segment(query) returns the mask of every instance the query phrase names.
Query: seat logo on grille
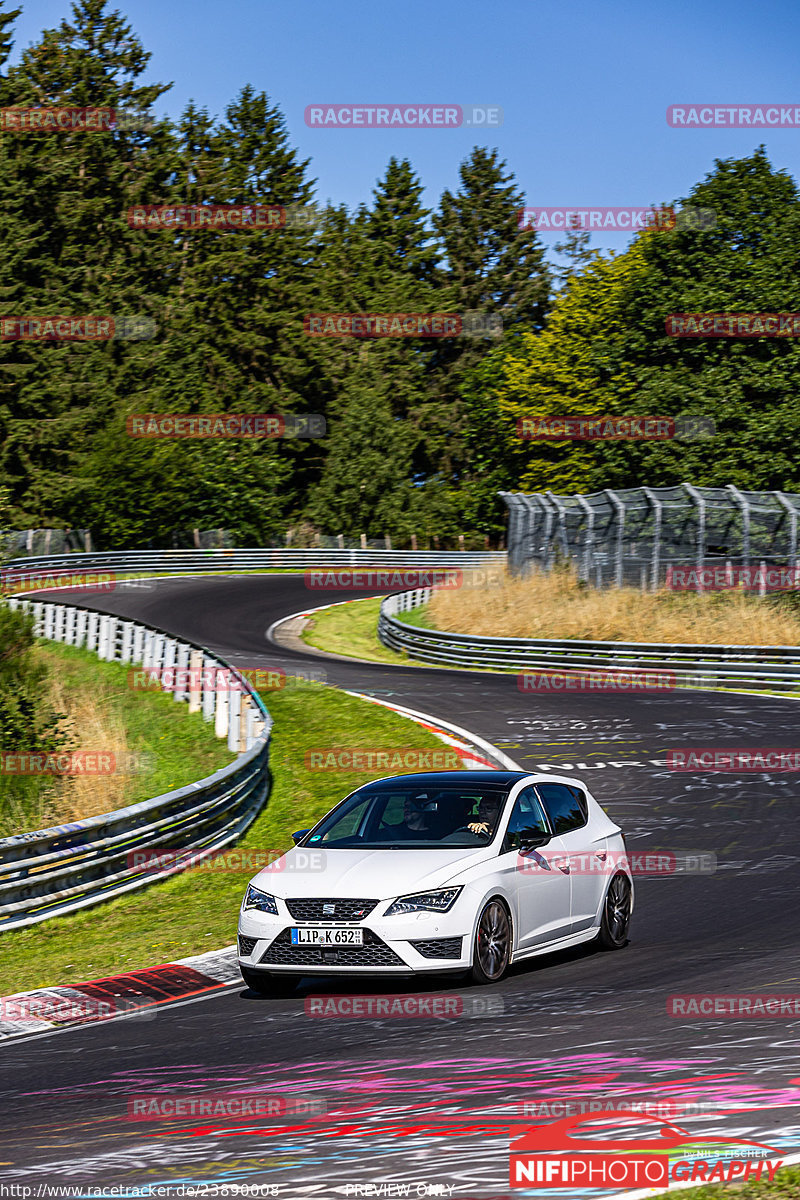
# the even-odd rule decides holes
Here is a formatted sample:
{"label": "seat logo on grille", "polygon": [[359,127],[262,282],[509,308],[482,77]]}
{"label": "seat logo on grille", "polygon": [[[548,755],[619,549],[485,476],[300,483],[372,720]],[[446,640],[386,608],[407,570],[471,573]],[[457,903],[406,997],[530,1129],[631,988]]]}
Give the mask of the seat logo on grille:
{"label": "seat logo on grille", "polygon": [[323,903],[322,910],[323,916],[335,916],[335,904],[331,903]]}

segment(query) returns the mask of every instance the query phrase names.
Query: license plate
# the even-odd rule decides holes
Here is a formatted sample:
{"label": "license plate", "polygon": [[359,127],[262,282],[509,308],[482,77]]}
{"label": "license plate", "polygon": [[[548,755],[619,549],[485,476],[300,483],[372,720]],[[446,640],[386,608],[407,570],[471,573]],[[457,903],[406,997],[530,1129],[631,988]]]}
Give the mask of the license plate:
{"label": "license plate", "polygon": [[305,944],[326,946],[357,945],[363,945],[363,930],[359,928],[332,928],[292,928],[291,933],[291,941],[293,945],[301,945]]}

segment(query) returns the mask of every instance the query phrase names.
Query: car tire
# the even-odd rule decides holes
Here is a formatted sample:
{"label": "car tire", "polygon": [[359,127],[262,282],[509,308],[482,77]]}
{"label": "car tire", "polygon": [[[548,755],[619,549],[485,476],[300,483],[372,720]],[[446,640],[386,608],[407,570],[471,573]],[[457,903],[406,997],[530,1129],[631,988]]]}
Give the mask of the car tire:
{"label": "car tire", "polygon": [[269,973],[250,970],[240,964],[240,972],[243,980],[250,990],[260,995],[276,997],[289,996],[294,992],[296,985],[295,976],[273,975]]}
{"label": "car tire", "polygon": [[500,899],[494,898],[485,904],[478,921],[473,946],[472,964],[469,977],[472,982],[481,985],[499,982],[505,974],[509,964],[511,953],[511,920],[507,909]]}
{"label": "car tire", "polygon": [[603,906],[603,913],[600,930],[597,936],[597,943],[602,950],[617,950],[627,945],[632,905],[632,889],[629,879],[624,874],[618,873],[612,879],[606,894]]}

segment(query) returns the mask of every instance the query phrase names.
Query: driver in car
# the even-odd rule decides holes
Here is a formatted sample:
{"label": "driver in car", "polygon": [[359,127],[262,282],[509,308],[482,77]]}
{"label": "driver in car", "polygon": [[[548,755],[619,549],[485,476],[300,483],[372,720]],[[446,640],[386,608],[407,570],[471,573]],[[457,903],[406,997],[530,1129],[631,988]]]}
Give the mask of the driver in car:
{"label": "driver in car", "polygon": [[474,834],[493,835],[499,814],[499,801],[495,798],[483,796],[479,802],[477,814],[466,826]]}

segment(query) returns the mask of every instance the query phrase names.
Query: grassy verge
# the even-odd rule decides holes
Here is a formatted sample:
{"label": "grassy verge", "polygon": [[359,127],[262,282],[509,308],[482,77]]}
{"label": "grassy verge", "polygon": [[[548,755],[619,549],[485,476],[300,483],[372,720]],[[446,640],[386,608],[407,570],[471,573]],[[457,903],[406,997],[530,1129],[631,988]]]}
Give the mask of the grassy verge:
{"label": "grassy verge", "polygon": [[372,597],[335,605],[314,613],[302,634],[302,640],[311,646],[332,653],[396,665],[408,661],[406,654],[397,654],[383,645],[377,637],[377,628],[381,597]]}
{"label": "grassy verge", "polygon": [[742,1184],[715,1184],[686,1190],[679,1193],[681,1200],[734,1200],[800,1200],[800,1167],[787,1167],[779,1170],[772,1182],[761,1181]]}
{"label": "grassy verge", "polygon": [[[206,868],[195,868],[139,892],[109,902],[81,914],[54,919],[0,936],[0,976],[3,994],[49,985],[74,983],[170,961],[233,943],[235,937],[238,911],[245,886],[254,869],[241,871],[214,869],[213,862]],[[272,791],[267,805],[236,850],[286,850],[293,830],[311,825],[352,789],[373,777],[369,772],[311,771],[304,764],[305,751],[329,747],[441,748],[441,742],[427,731],[390,711],[318,684],[306,684],[263,696],[275,720],[271,753]]]}
{"label": "grassy verge", "polygon": [[165,692],[135,691],[129,687],[129,667],[101,661],[92,652],[42,641],[33,648],[33,657],[47,668],[49,699],[54,709],[65,715],[58,726],[66,739],[62,751],[106,754],[114,769],[108,774],[18,776],[0,775],[0,837],[105,813],[189,784],[220,769],[235,757],[198,713],[191,713]]}

